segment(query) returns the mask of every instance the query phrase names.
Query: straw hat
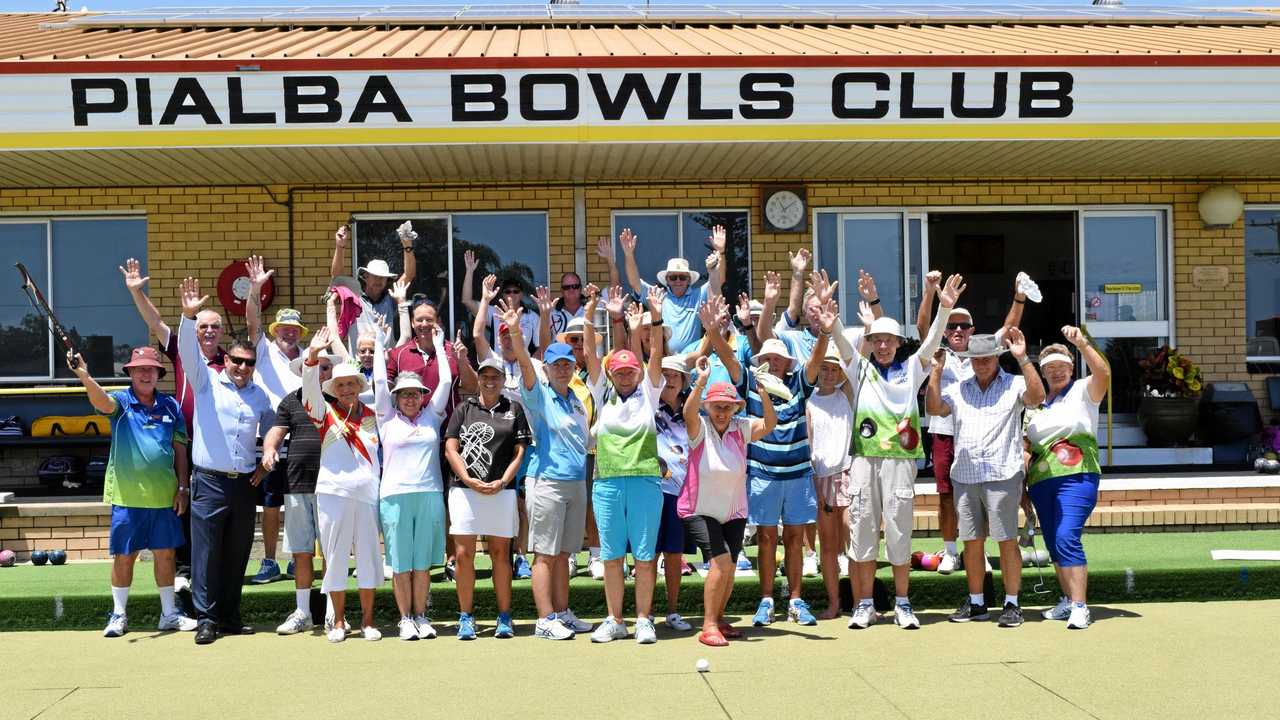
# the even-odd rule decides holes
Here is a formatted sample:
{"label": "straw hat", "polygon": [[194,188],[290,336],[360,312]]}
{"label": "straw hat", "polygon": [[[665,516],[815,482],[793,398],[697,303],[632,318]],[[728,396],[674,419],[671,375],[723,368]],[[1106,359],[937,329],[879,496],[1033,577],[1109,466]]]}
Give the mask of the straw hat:
{"label": "straw hat", "polygon": [[690,285],[697,283],[701,276],[699,272],[691,269],[687,259],[683,258],[669,258],[666,269],[657,273],[657,278],[660,284],[665,286],[668,284],[666,278],[669,273],[686,274],[690,276]]}
{"label": "straw hat", "polygon": [[368,390],[369,384],[358,366],[350,362],[345,362],[335,364],[331,378],[323,384],[322,391],[326,394],[333,396],[333,387],[336,381],[348,378],[356,378],[359,382],[359,393]]}

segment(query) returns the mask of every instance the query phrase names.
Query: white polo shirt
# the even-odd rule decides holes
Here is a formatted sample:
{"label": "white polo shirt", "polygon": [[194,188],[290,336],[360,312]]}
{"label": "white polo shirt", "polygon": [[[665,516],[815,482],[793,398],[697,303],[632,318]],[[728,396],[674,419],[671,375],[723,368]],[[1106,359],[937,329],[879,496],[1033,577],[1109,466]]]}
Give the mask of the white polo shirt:
{"label": "white polo shirt", "polygon": [[1022,398],[1026,390],[1025,380],[1021,375],[1015,376],[1000,369],[985,391],[980,388],[976,376],[942,390],[942,399],[950,408],[954,423],[955,450],[951,470],[951,482],[961,484],[974,484],[1011,479],[1023,470],[1022,417],[1024,406]]}

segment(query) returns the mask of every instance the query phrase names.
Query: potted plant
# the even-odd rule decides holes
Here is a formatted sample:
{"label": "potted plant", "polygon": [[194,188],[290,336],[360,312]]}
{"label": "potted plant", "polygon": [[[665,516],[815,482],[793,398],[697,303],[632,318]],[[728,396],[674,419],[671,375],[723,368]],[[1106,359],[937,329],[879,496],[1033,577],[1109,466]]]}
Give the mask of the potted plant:
{"label": "potted plant", "polygon": [[1142,373],[1143,398],[1138,409],[1138,419],[1150,445],[1167,446],[1186,442],[1196,430],[1198,419],[1198,399],[1202,389],[1202,377],[1200,368],[1188,358],[1166,344],[1138,363]]}

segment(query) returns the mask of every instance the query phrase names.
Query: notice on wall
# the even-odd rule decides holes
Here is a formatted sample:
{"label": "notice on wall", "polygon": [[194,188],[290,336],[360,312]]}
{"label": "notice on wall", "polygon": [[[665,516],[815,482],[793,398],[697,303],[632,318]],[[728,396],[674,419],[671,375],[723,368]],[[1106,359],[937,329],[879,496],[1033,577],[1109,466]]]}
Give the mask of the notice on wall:
{"label": "notice on wall", "polygon": [[1192,282],[1195,287],[1201,289],[1223,289],[1229,284],[1229,268],[1225,266],[1206,266],[1193,266],[1192,271]]}
{"label": "notice on wall", "polygon": [[1143,290],[1142,284],[1138,283],[1109,283],[1104,285],[1103,292],[1109,294],[1141,294]]}

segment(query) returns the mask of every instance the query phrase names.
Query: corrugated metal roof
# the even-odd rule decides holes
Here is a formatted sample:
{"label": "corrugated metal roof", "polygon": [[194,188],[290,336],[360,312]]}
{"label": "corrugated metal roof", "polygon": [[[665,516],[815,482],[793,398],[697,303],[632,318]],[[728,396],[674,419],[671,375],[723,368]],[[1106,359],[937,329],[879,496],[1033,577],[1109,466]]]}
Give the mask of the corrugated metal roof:
{"label": "corrugated metal roof", "polygon": [[578,62],[605,57],[614,63],[632,58],[695,60],[699,58],[861,58],[1045,56],[1067,58],[1096,55],[1158,58],[1184,56],[1280,56],[1280,18],[1242,23],[964,23],[931,24],[906,22],[889,24],[775,22],[719,24],[562,24],[531,22],[518,25],[456,24],[216,27],[162,27],[106,28],[57,25],[67,14],[0,14],[0,61],[167,60],[447,60],[556,59]]}

